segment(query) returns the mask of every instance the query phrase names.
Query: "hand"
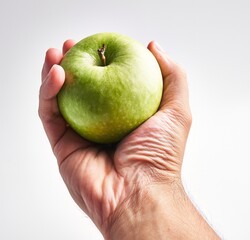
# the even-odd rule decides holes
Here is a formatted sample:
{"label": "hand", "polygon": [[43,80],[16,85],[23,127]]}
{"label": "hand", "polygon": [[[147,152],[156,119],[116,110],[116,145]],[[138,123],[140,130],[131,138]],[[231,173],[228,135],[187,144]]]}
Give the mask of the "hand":
{"label": "hand", "polygon": [[[115,146],[109,147],[88,142],[73,131],[63,119],[58,109],[56,97],[65,80],[64,70],[58,65],[64,55],[74,44],[74,40],[69,40],[64,43],[62,52],[57,49],[49,49],[46,54],[45,61],[42,72],[42,83],[40,91],[39,114],[55,155],[58,161],[59,169],[73,199],[92,220],[107,239],[119,239],[115,235],[124,233],[123,238],[138,231],[140,224],[146,220],[135,218],[140,214],[146,214],[142,206],[148,206],[151,212],[153,204],[159,203],[164,200],[171,202],[174,195],[179,199],[187,199],[181,183],[181,169],[185,146],[191,123],[191,115],[189,106],[186,76],[182,69],[168,57],[168,55],[153,41],[147,46],[158,62],[162,72],[164,87],[163,95],[159,111]],[[132,239],[132,235],[123,239]],[[167,210],[172,211],[169,207],[165,206]],[[126,230],[127,224],[131,230]],[[135,239],[147,239],[138,237]]]}

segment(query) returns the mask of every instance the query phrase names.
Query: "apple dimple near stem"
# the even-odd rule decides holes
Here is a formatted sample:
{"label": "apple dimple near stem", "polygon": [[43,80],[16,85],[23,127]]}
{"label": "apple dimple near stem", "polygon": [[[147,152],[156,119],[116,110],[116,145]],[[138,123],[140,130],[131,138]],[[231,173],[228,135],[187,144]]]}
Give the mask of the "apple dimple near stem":
{"label": "apple dimple near stem", "polygon": [[98,52],[102,62],[103,66],[106,66],[106,60],[105,53],[106,47],[104,43],[101,48],[98,49]]}

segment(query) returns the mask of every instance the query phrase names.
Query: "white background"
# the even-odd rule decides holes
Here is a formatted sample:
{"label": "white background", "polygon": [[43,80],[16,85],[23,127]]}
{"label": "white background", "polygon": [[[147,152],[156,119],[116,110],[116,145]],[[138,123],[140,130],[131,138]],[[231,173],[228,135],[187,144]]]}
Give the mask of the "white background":
{"label": "white background", "polygon": [[225,239],[250,239],[250,193],[250,136],[250,2],[242,0],[181,1],[177,0],[136,0],[119,1],[105,0],[101,1],[89,0],[54,1],[50,0],[10,0],[0,2],[0,27],[1,31],[0,46],[0,146],[1,150],[0,167],[0,240],[42,240],[46,239],[75,240],[89,239],[98,240],[103,238],[87,216],[83,214],[70,197],[57,170],[57,165],[37,115],[38,95],[40,80],[40,72],[46,50],[50,47],[60,48],[65,40],[69,38],[80,39],[97,32],[108,31],[115,31],[131,36],[146,45],[151,40],[157,40],[175,60],[185,68],[189,78],[190,98],[193,115],[193,123],[185,155],[183,170],[183,179],[187,190],[196,205],[221,236]]}

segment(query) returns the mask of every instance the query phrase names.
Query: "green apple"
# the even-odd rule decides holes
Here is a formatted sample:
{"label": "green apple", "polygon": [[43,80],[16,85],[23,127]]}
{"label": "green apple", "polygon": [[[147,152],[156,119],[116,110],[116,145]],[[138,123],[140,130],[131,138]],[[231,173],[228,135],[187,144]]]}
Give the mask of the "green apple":
{"label": "green apple", "polygon": [[147,48],[137,41],[126,36],[116,33],[99,33],[83,39],[70,49],[63,58],[61,64],[65,71],[66,79],[64,84],[58,95],[58,104],[61,113],[70,126],[79,134],[86,139],[98,143],[116,143],[154,114],[157,110],[161,101],[163,84],[162,81],[162,75],[158,63],[152,54]]}

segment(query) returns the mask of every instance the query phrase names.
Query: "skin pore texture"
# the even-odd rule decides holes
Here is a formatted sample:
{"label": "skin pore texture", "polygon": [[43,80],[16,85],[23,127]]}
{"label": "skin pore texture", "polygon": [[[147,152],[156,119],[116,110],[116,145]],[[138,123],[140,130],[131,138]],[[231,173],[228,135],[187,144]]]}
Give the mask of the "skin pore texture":
{"label": "skin pore texture", "polygon": [[185,192],[181,179],[181,170],[185,147],[192,120],[189,104],[187,80],[186,75],[180,66],[175,63],[157,43],[153,41],[149,43],[148,48],[152,53],[160,66],[163,80],[163,96],[159,110],[150,118],[117,144],[110,146],[106,146],[92,143],[82,138],[72,130],[61,116],[57,103],[57,95],[65,80],[64,70],[59,65],[64,54],[76,43],[72,40],[68,40],[64,43],[62,51],[52,48],[47,51],[42,72],[42,81],[39,98],[39,114],[53,151],[57,159],[60,173],[72,197],[79,206],[92,220],[107,240],[156,239],[186,239],[220,239],[194,206]]}

